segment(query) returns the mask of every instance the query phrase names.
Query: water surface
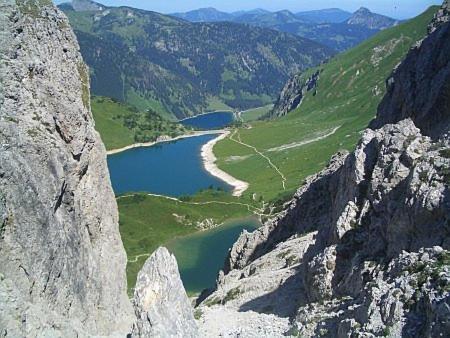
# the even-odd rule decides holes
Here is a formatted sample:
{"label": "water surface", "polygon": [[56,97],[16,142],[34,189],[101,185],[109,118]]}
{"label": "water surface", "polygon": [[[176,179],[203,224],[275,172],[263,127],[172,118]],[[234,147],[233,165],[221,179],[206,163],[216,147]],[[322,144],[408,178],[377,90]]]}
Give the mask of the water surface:
{"label": "water surface", "polygon": [[229,250],[244,229],[251,231],[257,228],[261,225],[255,217],[246,219],[228,222],[220,227],[208,231],[200,232],[174,239],[164,245],[176,256],[179,267],[181,278],[187,292],[191,294],[200,292],[204,289],[209,288],[214,286],[219,270],[223,268],[224,262]]}
{"label": "water surface", "polygon": [[149,147],[134,148],[120,153],[108,156],[108,164],[113,188],[116,195],[132,192],[146,192],[177,197],[194,194],[200,190],[211,187],[224,189],[228,191],[232,188],[224,182],[211,175],[204,169],[200,153],[202,145],[217,137],[217,135],[203,135],[195,137],[191,137],[171,142],[165,142]]}
{"label": "water surface", "polygon": [[209,113],[195,116],[191,118],[185,119],[180,121],[183,125],[192,127],[196,129],[206,130],[215,129],[220,129],[225,127],[229,125],[233,122],[234,118],[232,112],[219,111],[217,112]]}

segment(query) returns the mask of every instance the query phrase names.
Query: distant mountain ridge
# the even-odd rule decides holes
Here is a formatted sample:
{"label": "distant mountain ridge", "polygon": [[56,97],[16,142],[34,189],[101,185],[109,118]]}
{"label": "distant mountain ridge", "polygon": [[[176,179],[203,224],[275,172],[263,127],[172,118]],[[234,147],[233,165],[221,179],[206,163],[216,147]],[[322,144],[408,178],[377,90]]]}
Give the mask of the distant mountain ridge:
{"label": "distant mountain ridge", "polygon": [[345,11],[338,8],[333,8],[298,12],[294,13],[288,10],[270,11],[259,8],[251,10],[244,10],[232,12],[230,13],[218,10],[212,7],[206,7],[184,12],[171,13],[169,15],[193,22],[205,22],[228,21],[232,21],[236,20],[242,21],[245,16],[256,17],[254,16],[267,15],[281,13],[290,13],[290,15],[294,16],[303,21],[314,23],[341,23],[347,20],[352,16],[352,12]]}
{"label": "distant mountain ridge", "polygon": [[305,20],[309,20],[316,23],[341,23],[349,19],[352,15],[352,13],[338,8],[328,8],[330,9],[315,10],[299,12],[295,13],[297,17]]}
{"label": "distant mountain ridge", "polygon": [[222,12],[212,8],[205,8],[182,13],[175,13],[170,15],[192,22],[209,22],[226,21],[247,24],[254,26],[269,28],[297,35],[318,42],[336,50],[342,51],[354,46],[372,36],[379,31],[388,28],[397,24],[398,20],[393,19],[386,16],[374,13],[366,8],[361,8],[354,13],[349,12],[336,8],[309,11],[294,13],[288,10],[284,10],[272,12],[260,9],[249,11],[242,11],[230,13]]}
{"label": "distant mountain ridge", "polygon": [[363,26],[370,29],[377,29],[382,30],[393,26],[399,23],[399,21],[383,15],[378,14],[371,12],[368,8],[362,7],[356,11],[346,22],[346,24]]}
{"label": "distant mountain ridge", "polygon": [[284,83],[292,74],[317,64],[334,54],[333,50],[310,40],[270,29],[229,22],[195,23],[153,12],[126,7],[96,7],[95,3],[84,0],[86,10],[78,10],[69,4],[59,6],[67,15],[78,39],[83,57],[90,67],[92,92],[96,95],[111,97],[131,104],[142,110],[149,108],[168,117],[183,117],[217,109],[245,109],[268,104],[275,100]]}

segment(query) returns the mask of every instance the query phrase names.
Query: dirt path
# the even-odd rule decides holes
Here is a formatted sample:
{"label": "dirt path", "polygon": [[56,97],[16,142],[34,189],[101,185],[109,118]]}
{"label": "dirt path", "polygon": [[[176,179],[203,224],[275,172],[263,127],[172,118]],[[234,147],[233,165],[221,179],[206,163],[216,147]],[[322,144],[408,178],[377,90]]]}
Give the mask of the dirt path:
{"label": "dirt path", "polygon": [[149,254],[139,254],[141,255],[134,256],[134,259],[128,260],[128,262],[133,263],[137,262],[139,258],[144,257],[148,257],[151,255]]}
{"label": "dirt path", "polygon": [[[269,164],[277,173],[281,178],[281,179],[283,190],[286,190],[285,184],[286,180],[286,178],[282,172],[279,169],[271,160],[268,156],[265,155],[261,152],[255,147],[246,143],[245,143],[241,141],[239,133],[235,130],[230,134],[229,139],[248,148],[252,149],[255,153],[265,159]],[[237,133],[238,140],[234,138]]]}
{"label": "dirt path", "polygon": [[[245,203],[237,202],[233,202],[215,201],[215,200],[203,202],[196,202],[184,201],[177,198],[158,194],[147,193],[146,195],[149,196],[161,198],[189,205],[208,205],[212,204],[231,205],[236,205],[243,206],[247,207],[247,210],[258,216],[270,216],[272,215],[264,214],[264,208],[258,208],[249,204]],[[130,198],[136,195],[131,194],[129,195],[125,195],[117,197],[116,199]]]}
{"label": "dirt path", "polygon": [[266,150],[269,152],[277,152],[286,150],[298,147],[318,141],[326,138],[334,134],[341,126],[338,126],[333,129],[329,130],[326,134],[321,135],[314,138],[305,140],[303,141],[286,144],[276,147],[268,149]]}

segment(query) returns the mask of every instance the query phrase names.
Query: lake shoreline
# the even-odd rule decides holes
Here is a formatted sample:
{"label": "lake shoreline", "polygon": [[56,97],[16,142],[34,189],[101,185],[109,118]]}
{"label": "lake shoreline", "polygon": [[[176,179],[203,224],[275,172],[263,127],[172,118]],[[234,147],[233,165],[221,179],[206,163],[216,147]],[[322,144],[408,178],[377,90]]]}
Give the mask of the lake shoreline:
{"label": "lake shoreline", "polygon": [[237,179],[232,176],[219,168],[216,164],[217,159],[213,152],[214,145],[221,140],[222,140],[230,134],[230,130],[225,130],[217,137],[203,145],[201,149],[201,155],[203,162],[204,167],[207,172],[216,177],[220,179],[233,187],[233,191],[232,195],[236,197],[240,196],[248,189],[249,185],[248,183]]}
{"label": "lake shoreline", "polygon": [[169,142],[178,140],[186,138],[195,137],[206,135],[217,134],[221,134],[226,131],[222,129],[217,130],[211,130],[199,131],[195,131],[191,133],[181,135],[174,137],[166,137],[162,139],[156,141],[141,143],[136,143],[120,148],[115,149],[107,150],[107,155],[112,155],[120,153],[131,149],[143,147],[150,147],[160,143]]}
{"label": "lake shoreline", "polygon": [[231,109],[222,109],[224,110],[219,110],[211,111],[194,115],[189,117],[186,117],[182,119],[180,119],[176,122],[182,122],[187,120],[192,119],[203,116],[211,114],[225,112],[229,113],[233,113],[234,111]]}

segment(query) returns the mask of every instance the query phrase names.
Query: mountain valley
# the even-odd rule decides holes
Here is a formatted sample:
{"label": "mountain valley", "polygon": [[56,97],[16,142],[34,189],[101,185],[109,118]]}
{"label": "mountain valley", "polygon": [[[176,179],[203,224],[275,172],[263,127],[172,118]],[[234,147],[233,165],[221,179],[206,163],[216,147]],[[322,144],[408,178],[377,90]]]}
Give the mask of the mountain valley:
{"label": "mountain valley", "polygon": [[400,21],[373,13],[363,7],[353,13],[334,8],[300,12],[259,9],[226,13],[211,7],[170,15],[129,7],[113,7],[87,0],[55,4],[50,0],[0,0],[0,295],[0,337],[195,337],[446,337],[450,330],[450,2],[446,0],[409,20]]}

